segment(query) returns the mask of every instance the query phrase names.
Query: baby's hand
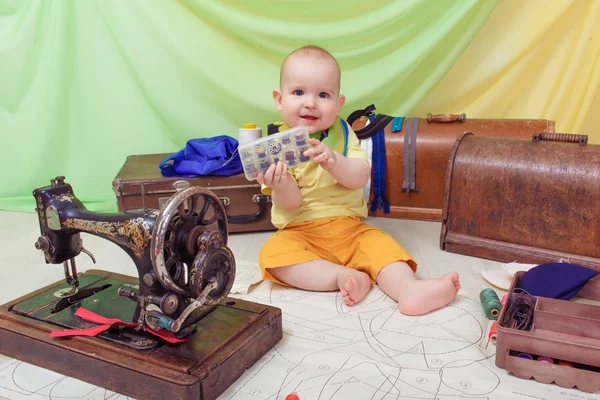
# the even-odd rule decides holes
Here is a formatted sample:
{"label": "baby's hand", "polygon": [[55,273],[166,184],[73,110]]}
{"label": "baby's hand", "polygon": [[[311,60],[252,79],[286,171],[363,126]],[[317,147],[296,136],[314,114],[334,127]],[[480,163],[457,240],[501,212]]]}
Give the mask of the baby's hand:
{"label": "baby's hand", "polygon": [[274,189],[278,189],[286,186],[292,183],[295,180],[287,170],[287,164],[280,161],[276,164],[272,164],[264,174],[260,174],[256,177],[258,184],[264,184]]}
{"label": "baby's hand", "polygon": [[337,157],[334,151],[331,150],[328,146],[316,139],[310,138],[309,142],[313,147],[308,149],[304,152],[304,156],[308,156],[313,155],[313,162],[320,164],[323,169],[328,170],[332,168],[336,165],[337,161]]}

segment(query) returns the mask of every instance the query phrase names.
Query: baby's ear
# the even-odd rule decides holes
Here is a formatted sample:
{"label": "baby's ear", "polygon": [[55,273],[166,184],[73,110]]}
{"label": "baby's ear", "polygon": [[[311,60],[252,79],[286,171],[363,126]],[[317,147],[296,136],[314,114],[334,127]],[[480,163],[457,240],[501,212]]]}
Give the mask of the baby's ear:
{"label": "baby's ear", "polygon": [[338,114],[339,112],[340,111],[344,104],[346,99],[344,95],[340,94],[338,98]]}
{"label": "baby's ear", "polygon": [[279,89],[274,89],[272,93],[273,97],[274,101],[275,99],[276,108],[278,111],[282,111],[282,104],[281,106],[282,95]]}

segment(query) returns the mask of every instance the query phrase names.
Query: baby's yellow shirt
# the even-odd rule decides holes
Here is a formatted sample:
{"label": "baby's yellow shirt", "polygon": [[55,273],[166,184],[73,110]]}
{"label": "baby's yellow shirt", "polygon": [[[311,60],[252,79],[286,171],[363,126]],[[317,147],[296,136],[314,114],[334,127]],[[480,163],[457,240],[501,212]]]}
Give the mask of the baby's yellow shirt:
{"label": "baby's yellow shirt", "polygon": [[[326,171],[318,164],[311,161],[288,170],[295,179],[302,194],[302,202],[299,208],[292,211],[286,211],[279,209],[273,202],[271,213],[271,221],[276,228],[282,229],[289,224],[313,220],[321,218],[358,215],[362,217],[367,217],[367,206],[363,194],[363,188],[355,189],[349,189],[340,184]],[[348,125],[348,140],[346,157],[367,160],[366,152],[360,147],[360,143],[352,128]],[[269,187],[262,185],[262,193],[270,195],[273,190]]]}

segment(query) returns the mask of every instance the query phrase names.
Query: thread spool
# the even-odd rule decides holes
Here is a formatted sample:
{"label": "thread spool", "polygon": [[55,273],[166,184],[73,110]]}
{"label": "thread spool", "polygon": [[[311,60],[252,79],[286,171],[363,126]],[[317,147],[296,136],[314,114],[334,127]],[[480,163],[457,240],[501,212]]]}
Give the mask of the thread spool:
{"label": "thread spool", "polygon": [[518,356],[520,358],[531,360],[533,360],[533,356],[531,354],[525,353],[519,353]]}
{"label": "thread spool", "polygon": [[495,321],[490,321],[489,325],[488,326],[488,339],[494,344],[495,344],[497,337],[497,330],[496,326],[497,322]]}
{"label": "thread spool", "polygon": [[554,360],[553,359],[548,357],[541,356],[537,358],[537,361],[548,364],[554,364]]}
{"label": "thread spool", "polygon": [[557,365],[558,365],[569,368],[574,368],[574,364],[572,362],[563,360],[559,360],[557,361]]}
{"label": "thread spool", "polygon": [[487,318],[493,320],[497,320],[501,310],[502,306],[499,298],[494,290],[490,288],[485,288],[480,293],[480,297],[481,303]]}
{"label": "thread spool", "polygon": [[253,123],[247,123],[249,124],[244,124],[243,128],[238,128],[238,144],[241,145],[248,143],[261,138],[262,136],[262,128],[258,127]]}

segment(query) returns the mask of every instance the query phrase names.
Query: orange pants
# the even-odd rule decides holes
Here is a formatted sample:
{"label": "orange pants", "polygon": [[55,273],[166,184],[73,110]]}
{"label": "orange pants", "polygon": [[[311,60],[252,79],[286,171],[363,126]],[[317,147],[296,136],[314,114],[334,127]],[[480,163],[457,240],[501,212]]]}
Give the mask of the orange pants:
{"label": "orange pants", "polygon": [[360,220],[360,216],[345,217],[322,218],[317,220],[290,224],[267,240],[260,252],[259,261],[263,277],[265,279],[281,283],[269,273],[268,269],[283,267],[315,260],[324,260],[368,273],[374,285],[379,273],[384,267],[396,261],[405,261],[416,272],[417,265],[405,249],[401,246],[387,233]]}

